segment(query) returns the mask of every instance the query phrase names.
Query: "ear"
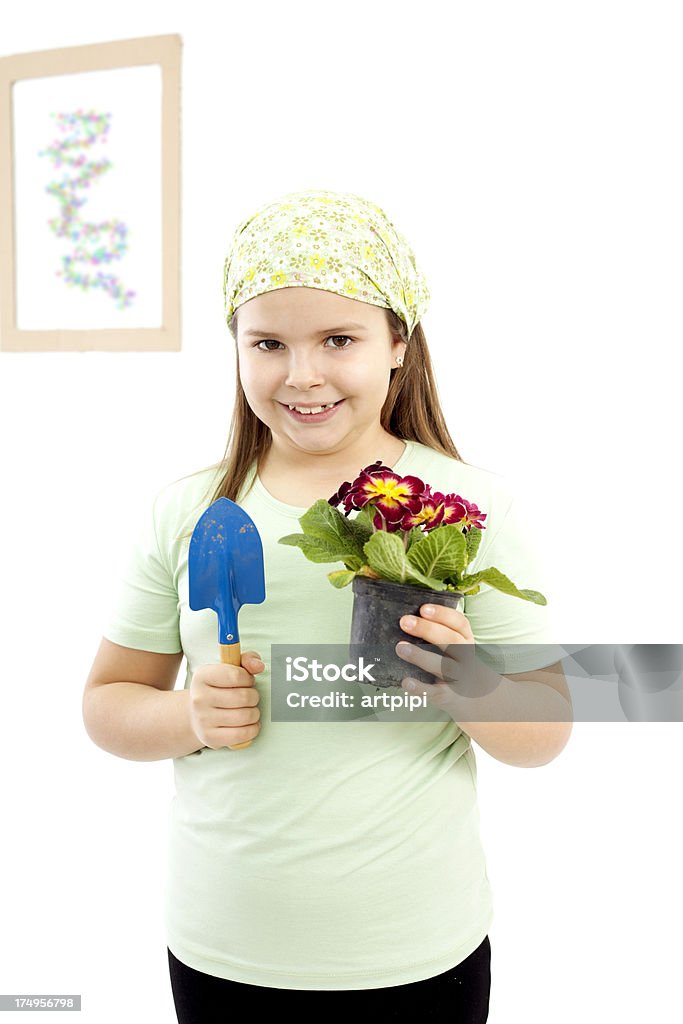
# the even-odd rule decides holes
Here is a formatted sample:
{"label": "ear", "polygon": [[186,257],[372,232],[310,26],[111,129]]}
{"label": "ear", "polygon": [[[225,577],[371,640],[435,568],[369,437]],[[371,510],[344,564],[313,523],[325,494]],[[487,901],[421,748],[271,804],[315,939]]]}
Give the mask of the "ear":
{"label": "ear", "polygon": [[394,361],[399,357],[405,358],[405,354],[407,347],[407,343],[395,335],[392,344],[392,358]]}

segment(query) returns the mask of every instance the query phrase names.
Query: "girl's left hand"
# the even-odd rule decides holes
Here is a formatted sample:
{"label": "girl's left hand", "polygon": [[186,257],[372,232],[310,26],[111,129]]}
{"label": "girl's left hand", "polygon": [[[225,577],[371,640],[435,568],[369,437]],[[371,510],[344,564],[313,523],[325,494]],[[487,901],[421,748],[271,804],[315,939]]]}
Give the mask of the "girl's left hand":
{"label": "girl's left hand", "polygon": [[[442,707],[454,718],[457,713],[461,718],[466,705],[462,698],[481,697],[491,692],[501,682],[501,677],[475,660],[475,641],[469,621],[463,613],[444,605],[425,604],[420,607],[420,617],[404,616],[399,620],[400,629],[442,649],[442,656],[402,641],[396,645],[395,651],[401,658],[418,666],[435,677],[435,682],[425,684],[408,676],[402,680],[402,688],[416,694],[424,694],[430,703]],[[408,686],[413,681],[414,687]]]}

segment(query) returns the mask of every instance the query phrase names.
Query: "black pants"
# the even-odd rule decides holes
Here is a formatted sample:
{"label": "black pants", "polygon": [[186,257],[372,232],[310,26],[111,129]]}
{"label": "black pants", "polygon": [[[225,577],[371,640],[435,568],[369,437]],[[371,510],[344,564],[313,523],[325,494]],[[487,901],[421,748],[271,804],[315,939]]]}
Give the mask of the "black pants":
{"label": "black pants", "polygon": [[381,988],[354,990],[318,990],[282,989],[235,982],[200,972],[182,963],[167,948],[171,983],[178,1024],[233,1024],[238,1015],[292,1012],[299,1024],[318,1022],[322,1014],[352,1012],[357,1022],[390,1020],[395,1021],[438,1020],[452,1024],[484,1024],[488,1018],[490,989],[490,942],[487,935],[478,948],[459,964],[432,978],[412,983]]}

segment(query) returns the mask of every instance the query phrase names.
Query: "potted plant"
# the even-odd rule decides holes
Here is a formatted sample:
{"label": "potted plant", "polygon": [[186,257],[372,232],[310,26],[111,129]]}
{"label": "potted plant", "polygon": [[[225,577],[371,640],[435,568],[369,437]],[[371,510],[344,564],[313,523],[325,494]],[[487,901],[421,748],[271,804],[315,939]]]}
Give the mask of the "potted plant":
{"label": "potted plant", "polygon": [[[537,591],[519,588],[494,566],[469,575],[467,569],[478,551],[487,514],[459,494],[435,491],[416,476],[400,476],[379,460],[363,469],[353,482],[345,481],[329,500],[318,499],[299,520],[304,533],[284,535],[278,543],[300,547],[304,555],[313,562],[343,562],[344,568],[327,573],[330,583],[339,589],[353,583],[354,598],[351,643],[373,651],[382,648],[382,681],[376,685],[400,686],[409,665],[394,652],[396,644],[402,639],[436,653],[442,652],[400,628],[399,621],[404,613],[420,617],[419,606],[429,600],[458,608],[466,594],[477,594],[482,582],[509,595],[541,605],[547,604],[546,598]],[[434,678],[411,663],[409,673],[432,683]]]}

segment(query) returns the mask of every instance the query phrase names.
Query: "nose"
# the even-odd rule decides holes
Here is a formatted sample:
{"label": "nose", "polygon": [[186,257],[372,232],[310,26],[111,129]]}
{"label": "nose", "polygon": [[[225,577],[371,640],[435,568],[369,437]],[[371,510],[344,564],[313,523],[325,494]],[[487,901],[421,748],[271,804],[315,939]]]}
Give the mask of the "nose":
{"label": "nose", "polygon": [[312,387],[322,385],[324,381],[324,377],[316,361],[315,354],[301,352],[297,353],[291,352],[285,381],[286,385],[302,392]]}

